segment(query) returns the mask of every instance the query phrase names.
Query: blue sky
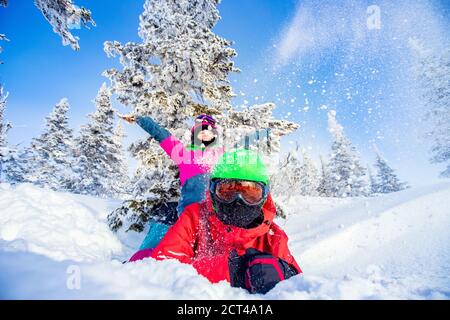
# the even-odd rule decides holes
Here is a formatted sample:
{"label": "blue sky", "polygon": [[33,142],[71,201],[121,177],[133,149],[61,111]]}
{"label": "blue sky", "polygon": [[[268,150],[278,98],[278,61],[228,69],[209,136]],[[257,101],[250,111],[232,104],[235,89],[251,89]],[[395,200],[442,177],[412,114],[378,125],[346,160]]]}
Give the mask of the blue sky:
{"label": "blue sky", "polygon": [[[296,140],[317,159],[319,154],[327,154],[329,147],[326,112],[331,109],[337,110],[338,119],[343,125],[347,134],[361,153],[364,162],[372,163],[374,149],[378,149],[399,171],[400,176],[414,184],[428,183],[436,179],[440,167],[429,165],[427,159],[428,142],[424,138],[424,129],[420,119],[423,112],[411,72],[414,60],[408,46],[408,38],[415,37],[437,52],[449,41],[450,3],[446,1],[409,1],[403,0],[355,1],[297,0],[223,0],[219,7],[222,19],[214,30],[220,35],[233,41],[239,56],[234,60],[243,73],[231,77],[237,95],[235,105],[262,103],[272,101],[278,104],[276,116],[299,122],[303,128],[283,141],[283,149],[288,150]],[[101,84],[108,80],[100,75],[105,69],[119,65],[117,59],[107,58],[103,50],[103,43],[108,40],[137,41],[138,16],[142,11],[144,0],[124,1],[115,0],[75,1],[77,5],[89,7],[98,26],[89,30],[83,29],[73,31],[80,39],[81,50],[77,52],[61,45],[61,41],[31,1],[11,0],[8,8],[0,8],[0,32],[6,34],[11,41],[3,44],[5,51],[1,54],[0,81],[10,93],[8,104],[7,117],[15,126],[8,137],[12,143],[26,143],[42,129],[43,119],[63,96],[71,102],[71,125],[77,129],[85,120],[86,114],[93,111],[93,100]],[[368,30],[366,25],[368,5],[379,5],[381,16],[381,29]],[[139,128],[127,126],[127,142],[146,135]]]}

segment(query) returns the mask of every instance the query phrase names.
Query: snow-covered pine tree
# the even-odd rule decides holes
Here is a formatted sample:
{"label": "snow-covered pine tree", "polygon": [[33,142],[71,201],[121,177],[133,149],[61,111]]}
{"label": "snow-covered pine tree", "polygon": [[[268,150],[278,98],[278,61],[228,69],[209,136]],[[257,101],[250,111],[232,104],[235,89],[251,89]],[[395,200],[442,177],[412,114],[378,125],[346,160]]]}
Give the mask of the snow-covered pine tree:
{"label": "snow-covered pine tree", "polygon": [[368,168],[369,186],[370,193],[371,195],[376,194],[379,192],[379,184],[377,180],[373,174],[371,169],[368,165]]}
{"label": "snow-covered pine tree", "polygon": [[64,46],[69,45],[75,50],[79,50],[78,37],[74,36],[70,31],[70,29],[81,24],[89,29],[88,23],[94,26],[96,25],[91,15],[91,11],[83,7],[79,8],[70,0],[35,0],[35,4],[53,28],[54,32],[60,35]]}
{"label": "snow-covered pine tree", "polygon": [[445,50],[441,54],[437,54],[427,49],[418,40],[411,40],[410,44],[412,49],[417,53],[418,62],[415,70],[419,81],[422,92],[423,99],[422,99],[425,112],[425,119],[428,124],[430,129],[427,135],[432,143],[431,151],[432,155],[430,159],[431,163],[446,164],[447,167],[441,173],[441,177],[450,177],[450,49]]}
{"label": "snow-covered pine tree", "polygon": [[214,34],[212,30],[220,18],[217,8],[218,0],[146,0],[144,7],[144,11],[140,18],[139,34],[143,43],[128,43],[124,45],[117,42],[105,42],[105,50],[109,56],[119,55],[124,68],[122,72],[114,69],[106,71],[106,75],[112,82],[114,92],[118,94],[119,101],[134,108],[137,113],[152,115],[155,119],[167,127],[180,126],[187,117],[198,114],[205,111],[212,114],[221,112],[230,108],[230,99],[234,95],[227,79],[230,72],[238,72],[231,59],[237,54],[230,46],[230,42]]}
{"label": "snow-covered pine tree", "polygon": [[[138,162],[136,173],[132,179],[128,190],[127,191],[130,199],[123,202],[122,206],[111,212],[108,216],[108,224],[114,232],[123,227],[126,231],[131,230],[139,232],[144,230],[146,224],[153,215],[155,208],[166,206],[178,201],[180,187],[178,177],[178,171],[176,165],[168,159],[156,147],[152,140],[139,141],[132,144],[129,149]],[[152,149],[154,153],[144,152],[148,149]]]}
{"label": "snow-covered pine tree", "polygon": [[12,148],[8,144],[7,139],[7,135],[8,131],[13,127],[10,122],[6,121],[5,117],[5,113],[7,101],[8,94],[3,92],[3,87],[4,86],[0,85],[0,183],[4,182],[4,171],[7,163],[13,156],[14,152]]}
{"label": "snow-covered pine tree", "polygon": [[297,195],[300,193],[301,167],[302,165],[299,159],[297,150],[291,151],[284,157],[283,157],[278,166],[278,167],[271,176],[271,193],[279,197],[284,197],[288,196]]}
{"label": "snow-covered pine tree", "polygon": [[300,169],[300,179],[299,184],[300,194],[306,196],[318,196],[318,188],[320,183],[318,170],[305,150],[303,150],[302,153],[303,159],[303,163]]}
{"label": "snow-covered pine tree", "polygon": [[337,122],[336,115],[336,111],[332,110],[328,113],[328,122],[329,130],[333,137],[332,150],[329,161],[327,165],[327,178],[325,182],[325,190],[327,195],[333,197],[345,197],[366,196],[368,193],[368,184],[366,180],[366,169],[360,163],[359,156],[355,149],[344,133],[343,127]]}
{"label": "snow-covered pine tree", "polygon": [[67,98],[63,98],[55,107],[48,117],[46,117],[46,123],[44,131],[38,138],[32,138],[31,147],[32,152],[30,160],[30,164],[33,169],[28,171],[27,180],[38,185],[50,188],[56,190],[66,190],[70,188],[73,180],[73,171],[71,159],[73,140],[72,130],[68,126],[68,113],[70,106]]}
{"label": "snow-covered pine tree", "polygon": [[[222,142],[226,150],[235,147],[248,147],[257,151],[264,156],[265,160],[270,172],[279,172],[279,162],[274,161],[275,157],[280,151],[281,138],[299,128],[298,124],[289,121],[274,119],[273,112],[276,106],[274,103],[267,103],[245,108],[241,111],[229,110],[227,114],[223,116],[219,116],[220,122],[223,129]],[[272,176],[272,182],[276,193],[277,185],[280,192],[286,190],[286,186],[296,184],[297,175],[289,175],[289,171],[294,171],[300,166],[296,158],[288,155],[284,169],[282,169],[281,177]],[[286,210],[276,201],[277,215],[286,218]]]}
{"label": "snow-covered pine tree", "polygon": [[124,129],[121,121],[116,126],[113,137],[113,148],[112,152],[115,156],[115,174],[113,174],[113,178],[115,182],[112,186],[112,190],[117,198],[122,198],[127,197],[130,185],[130,181],[128,173],[128,166],[125,153],[124,154],[123,143],[125,136]]}
{"label": "snow-covered pine tree", "polygon": [[[140,17],[139,35],[143,42],[122,44],[115,42],[105,42],[105,50],[109,56],[119,56],[124,70],[110,69],[104,73],[111,80],[113,92],[117,95],[119,102],[132,108],[136,114],[148,115],[177,136],[182,137],[189,128],[186,120],[201,113],[220,114],[231,108],[230,101],[234,94],[227,78],[230,72],[237,72],[232,60],[236,53],[230,46],[230,42],[214,34],[212,30],[220,18],[217,8],[218,0],[169,0],[165,1],[147,0],[144,6],[144,11]],[[143,220],[148,219],[152,208],[168,201],[177,201],[179,196],[178,170],[153,140],[147,142],[139,141],[131,145],[130,150],[139,162],[132,189],[141,201],[133,201],[132,205],[134,214],[142,216]],[[110,221],[123,221],[130,212],[130,204],[126,203],[116,211]],[[147,194],[157,194],[159,197],[143,198]],[[135,215],[130,218],[135,221]]]}
{"label": "snow-covered pine tree", "polygon": [[299,156],[299,149],[298,145],[295,151],[290,151],[280,164],[277,169],[271,177],[271,192],[279,196],[291,196],[295,195],[312,196],[317,196],[318,192],[319,178],[318,171],[314,164],[309,157],[305,150],[301,151],[303,158],[303,162],[300,161]]}
{"label": "snow-covered pine tree", "polygon": [[0,182],[6,181],[12,184],[27,182],[27,177],[31,167],[29,162],[32,153],[30,148],[20,149],[16,146],[7,145],[7,133],[12,127],[11,123],[7,122],[4,117],[4,113],[6,108],[7,97],[8,95],[4,93],[2,86],[0,84]]}
{"label": "snow-covered pine tree", "polygon": [[323,157],[323,155],[321,155],[319,156],[320,160],[320,165],[321,165],[320,169],[320,173],[319,184],[317,190],[318,195],[321,196],[328,196],[327,193],[326,186],[326,182],[328,178],[327,175],[327,166]]}
{"label": "snow-covered pine tree", "polygon": [[388,164],[385,159],[384,160],[378,152],[375,166],[376,166],[377,170],[377,186],[378,184],[377,191],[379,193],[390,193],[399,191],[403,190],[407,187],[407,183],[401,182],[397,176],[394,171]]}
{"label": "snow-covered pine tree", "polygon": [[124,166],[122,162],[123,158],[121,154],[121,145],[118,145],[114,135],[114,112],[111,101],[111,92],[104,83],[100,88],[94,101],[96,108],[95,112],[88,115],[89,122],[81,127],[79,135],[76,140],[76,157],[77,161],[75,165],[76,176],[73,188],[77,193],[108,197],[112,197],[118,194],[127,171],[123,172]]}
{"label": "snow-covered pine tree", "polygon": [[241,146],[245,146],[245,140],[247,139],[249,146],[253,147],[266,156],[270,156],[280,152],[281,138],[284,136],[293,132],[299,128],[299,124],[285,120],[274,119],[273,112],[276,107],[275,103],[267,103],[244,108],[242,111],[230,110],[225,116],[221,118],[221,125],[223,128],[223,143],[226,149],[230,149],[236,145]]}
{"label": "snow-covered pine tree", "polygon": [[33,168],[33,159],[34,154],[30,147],[16,150],[6,163],[6,179],[8,183],[12,184],[16,184],[20,183],[31,182],[28,177],[32,176]]}

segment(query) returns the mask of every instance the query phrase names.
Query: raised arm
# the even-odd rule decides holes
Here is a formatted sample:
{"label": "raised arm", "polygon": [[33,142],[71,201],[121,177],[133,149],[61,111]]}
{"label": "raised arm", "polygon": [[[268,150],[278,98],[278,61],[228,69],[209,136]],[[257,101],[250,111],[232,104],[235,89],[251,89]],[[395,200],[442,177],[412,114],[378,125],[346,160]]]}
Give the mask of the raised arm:
{"label": "raised arm", "polygon": [[136,123],[143,129],[160,143],[166,139],[171,136],[171,133],[166,129],[161,126],[150,117],[146,116],[136,116]]}
{"label": "raised arm", "polygon": [[151,117],[145,116],[136,116],[135,120],[137,124],[158,141],[163,150],[167,153],[172,160],[178,165],[183,161],[183,157],[186,153],[185,147],[181,141],[173,135],[166,129],[161,126],[155,121]]}

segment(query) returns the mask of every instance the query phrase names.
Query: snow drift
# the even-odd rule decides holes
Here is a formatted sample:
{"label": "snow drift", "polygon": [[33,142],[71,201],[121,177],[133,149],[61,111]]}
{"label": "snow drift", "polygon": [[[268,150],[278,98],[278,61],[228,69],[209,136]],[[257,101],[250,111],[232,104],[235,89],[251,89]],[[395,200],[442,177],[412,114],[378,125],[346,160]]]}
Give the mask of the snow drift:
{"label": "snow drift", "polygon": [[[76,196],[66,193],[58,193],[25,184],[14,188],[4,184],[0,186],[0,239],[7,241],[20,240],[22,247],[28,251],[44,255],[55,260],[94,261],[109,259],[114,254],[122,252],[122,245],[103,222],[102,215],[108,212],[107,204],[97,201],[89,203],[89,197]],[[16,246],[20,242],[16,241]]]}
{"label": "snow drift", "polygon": [[[290,247],[305,273],[281,283],[265,296],[252,296],[240,289],[232,288],[225,282],[212,285],[189,265],[183,265],[175,261],[155,261],[151,259],[129,264],[121,264],[132,252],[144,235],[132,233],[115,235],[105,225],[106,215],[117,205],[116,201],[55,192],[28,185],[14,187],[0,185],[0,298],[12,299],[23,298],[46,299],[59,298],[66,299],[95,298],[132,299],[245,299],[249,298],[266,299],[448,299],[450,295],[450,213],[446,205],[450,195],[450,183],[444,183],[371,198],[340,199],[295,197],[284,203],[289,212],[288,220],[278,220],[290,237]],[[79,277],[79,285],[74,287],[71,283],[74,275]]]}

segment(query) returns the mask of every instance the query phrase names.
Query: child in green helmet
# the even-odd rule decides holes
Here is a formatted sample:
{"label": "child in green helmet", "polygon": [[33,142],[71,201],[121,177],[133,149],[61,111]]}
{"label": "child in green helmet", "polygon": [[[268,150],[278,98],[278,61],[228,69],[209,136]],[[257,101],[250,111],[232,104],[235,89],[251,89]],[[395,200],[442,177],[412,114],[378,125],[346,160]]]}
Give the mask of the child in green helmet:
{"label": "child in green helmet", "polygon": [[[199,273],[214,283],[225,280],[235,287],[242,287],[253,293],[266,293],[279,282],[300,273],[301,270],[288,248],[286,235],[273,220],[276,214],[276,209],[270,194],[269,180],[265,165],[257,153],[247,149],[238,149],[224,154],[214,168],[210,178],[210,184],[205,201],[187,206],[177,222],[169,231],[152,253],[147,256],[157,259],[176,259],[184,263],[192,264]],[[131,261],[145,258],[141,256]]]}

